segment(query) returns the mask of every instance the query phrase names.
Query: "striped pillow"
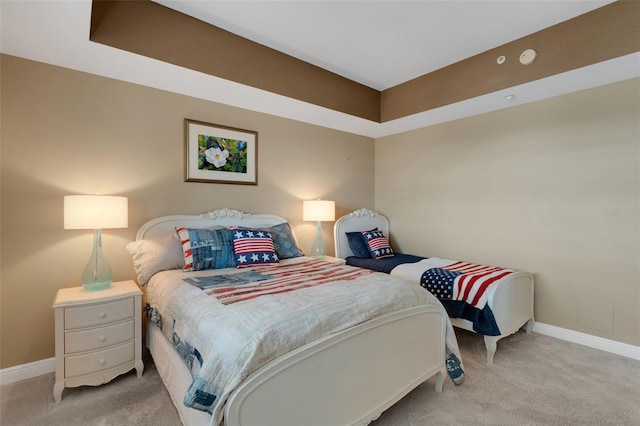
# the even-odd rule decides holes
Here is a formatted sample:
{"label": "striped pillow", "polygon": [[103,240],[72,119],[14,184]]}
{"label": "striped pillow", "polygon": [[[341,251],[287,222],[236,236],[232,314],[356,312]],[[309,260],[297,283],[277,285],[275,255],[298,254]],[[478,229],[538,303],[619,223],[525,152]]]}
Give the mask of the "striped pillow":
{"label": "striped pillow", "polygon": [[260,230],[246,229],[232,226],[231,230],[233,234],[233,246],[237,268],[239,268],[256,265],[272,265],[279,264],[279,259],[275,250],[272,238],[269,232]]}
{"label": "striped pillow", "polygon": [[376,259],[394,256],[394,253],[387,239],[384,235],[382,231],[376,230],[374,231],[362,231],[363,238],[367,246],[372,257]]}

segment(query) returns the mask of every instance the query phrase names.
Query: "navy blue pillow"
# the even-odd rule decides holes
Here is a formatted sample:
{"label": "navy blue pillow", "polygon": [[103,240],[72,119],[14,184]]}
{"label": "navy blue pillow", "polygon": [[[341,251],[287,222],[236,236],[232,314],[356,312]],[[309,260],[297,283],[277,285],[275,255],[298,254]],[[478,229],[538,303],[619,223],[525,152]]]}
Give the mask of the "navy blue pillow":
{"label": "navy blue pillow", "polygon": [[[346,232],[348,244],[353,253],[355,257],[362,258],[370,258],[372,257],[367,244],[364,239],[363,235],[361,231],[355,232]],[[366,232],[372,232],[378,230],[375,228]]]}

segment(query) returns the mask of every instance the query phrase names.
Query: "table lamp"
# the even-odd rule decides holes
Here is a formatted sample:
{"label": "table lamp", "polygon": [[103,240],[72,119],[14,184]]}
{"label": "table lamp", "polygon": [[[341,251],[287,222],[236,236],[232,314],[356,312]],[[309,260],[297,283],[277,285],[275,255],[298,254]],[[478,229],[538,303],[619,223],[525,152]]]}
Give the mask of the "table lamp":
{"label": "table lamp", "polygon": [[310,255],[313,257],[322,258],[326,256],[326,248],[321,235],[321,221],[335,221],[335,201],[319,200],[310,200],[308,201],[303,201],[303,221],[317,221],[317,226],[316,237],[311,249]]}
{"label": "table lamp", "polygon": [[112,271],[103,253],[101,240],[103,228],[128,228],[128,197],[91,195],[73,195],[64,197],[64,229],[94,229],[93,249],[91,257],[82,274],[82,286],[88,291],[95,291],[107,289],[112,284]]}

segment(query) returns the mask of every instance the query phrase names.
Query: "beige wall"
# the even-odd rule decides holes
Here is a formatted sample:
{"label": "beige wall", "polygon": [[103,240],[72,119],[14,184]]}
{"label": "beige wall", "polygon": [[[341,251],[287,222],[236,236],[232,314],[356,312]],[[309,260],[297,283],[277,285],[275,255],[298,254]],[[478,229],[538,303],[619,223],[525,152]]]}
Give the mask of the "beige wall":
{"label": "beige wall", "polygon": [[[374,147],[372,139],[288,120],[8,56],[2,56],[1,71],[1,248],[1,369],[54,356],[53,312],[51,307],[56,289],[79,285],[79,278],[90,254],[92,231],[63,230],[63,195],[93,193],[129,196],[129,229],[104,231],[103,242],[116,280],[134,278],[132,265],[124,246],[134,239],[138,227],[149,219],[162,215],[186,213],[196,214],[223,207],[235,208],[251,213],[270,212],[290,219],[304,250],[309,248],[315,235],[315,224],[302,222],[302,199],[322,198],[336,200],[337,216],[367,205],[373,207],[373,173]],[[184,182],[183,147],[183,118],[187,118],[257,131],[259,135],[259,186],[248,186]],[[333,253],[332,224],[324,224],[323,235],[329,251]]]}
{"label": "beige wall", "polygon": [[536,281],[535,318],[541,322],[634,345],[640,343],[640,79],[619,83],[375,140],[376,158],[375,207],[391,219],[392,244],[403,251],[421,255],[457,259],[523,269],[534,273]]}
{"label": "beige wall", "polygon": [[[62,196],[97,192],[130,197],[130,228],[104,231],[103,243],[117,280],[134,277],[126,246],[142,223],[158,215],[203,212],[223,206],[251,212],[272,212],[290,219],[304,250],[312,244],[315,226],[301,221],[301,200],[319,197],[336,200],[337,216],[362,207],[373,207],[375,181],[375,207],[391,218],[394,246],[407,252],[496,264],[529,270],[536,275],[536,314],[538,321],[636,345],[640,344],[640,226],[639,79],[375,140],[354,135],[7,56],[1,56],[1,232],[0,369],[54,356],[52,300],[58,288],[75,286],[90,253],[91,232],[62,230]],[[259,131],[259,186],[184,183],[183,148],[183,118],[188,118]],[[332,251],[331,224],[324,224],[324,238]],[[375,177],[371,168],[375,153]]]}

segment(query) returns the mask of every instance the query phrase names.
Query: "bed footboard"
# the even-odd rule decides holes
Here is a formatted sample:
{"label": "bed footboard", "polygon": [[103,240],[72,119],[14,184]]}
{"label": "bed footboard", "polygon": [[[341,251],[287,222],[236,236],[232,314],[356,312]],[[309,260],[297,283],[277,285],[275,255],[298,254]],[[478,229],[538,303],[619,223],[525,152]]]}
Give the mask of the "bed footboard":
{"label": "bed footboard", "polygon": [[[515,333],[524,327],[527,334],[531,332],[534,322],[534,280],[531,274],[524,272],[517,272],[499,284],[488,296],[488,303],[493,313],[501,333],[499,336],[484,336],[488,363],[493,363],[494,356],[497,349],[497,342],[501,339]],[[452,317],[451,321],[454,326],[473,332],[473,324],[468,321]]]}
{"label": "bed footboard", "polygon": [[425,380],[437,374],[436,391],[441,392],[446,373],[445,360],[445,348],[446,318],[441,310],[426,305],[392,313],[318,340],[281,357],[255,372],[230,396],[225,409],[225,423],[229,425],[327,425],[366,425]]}

